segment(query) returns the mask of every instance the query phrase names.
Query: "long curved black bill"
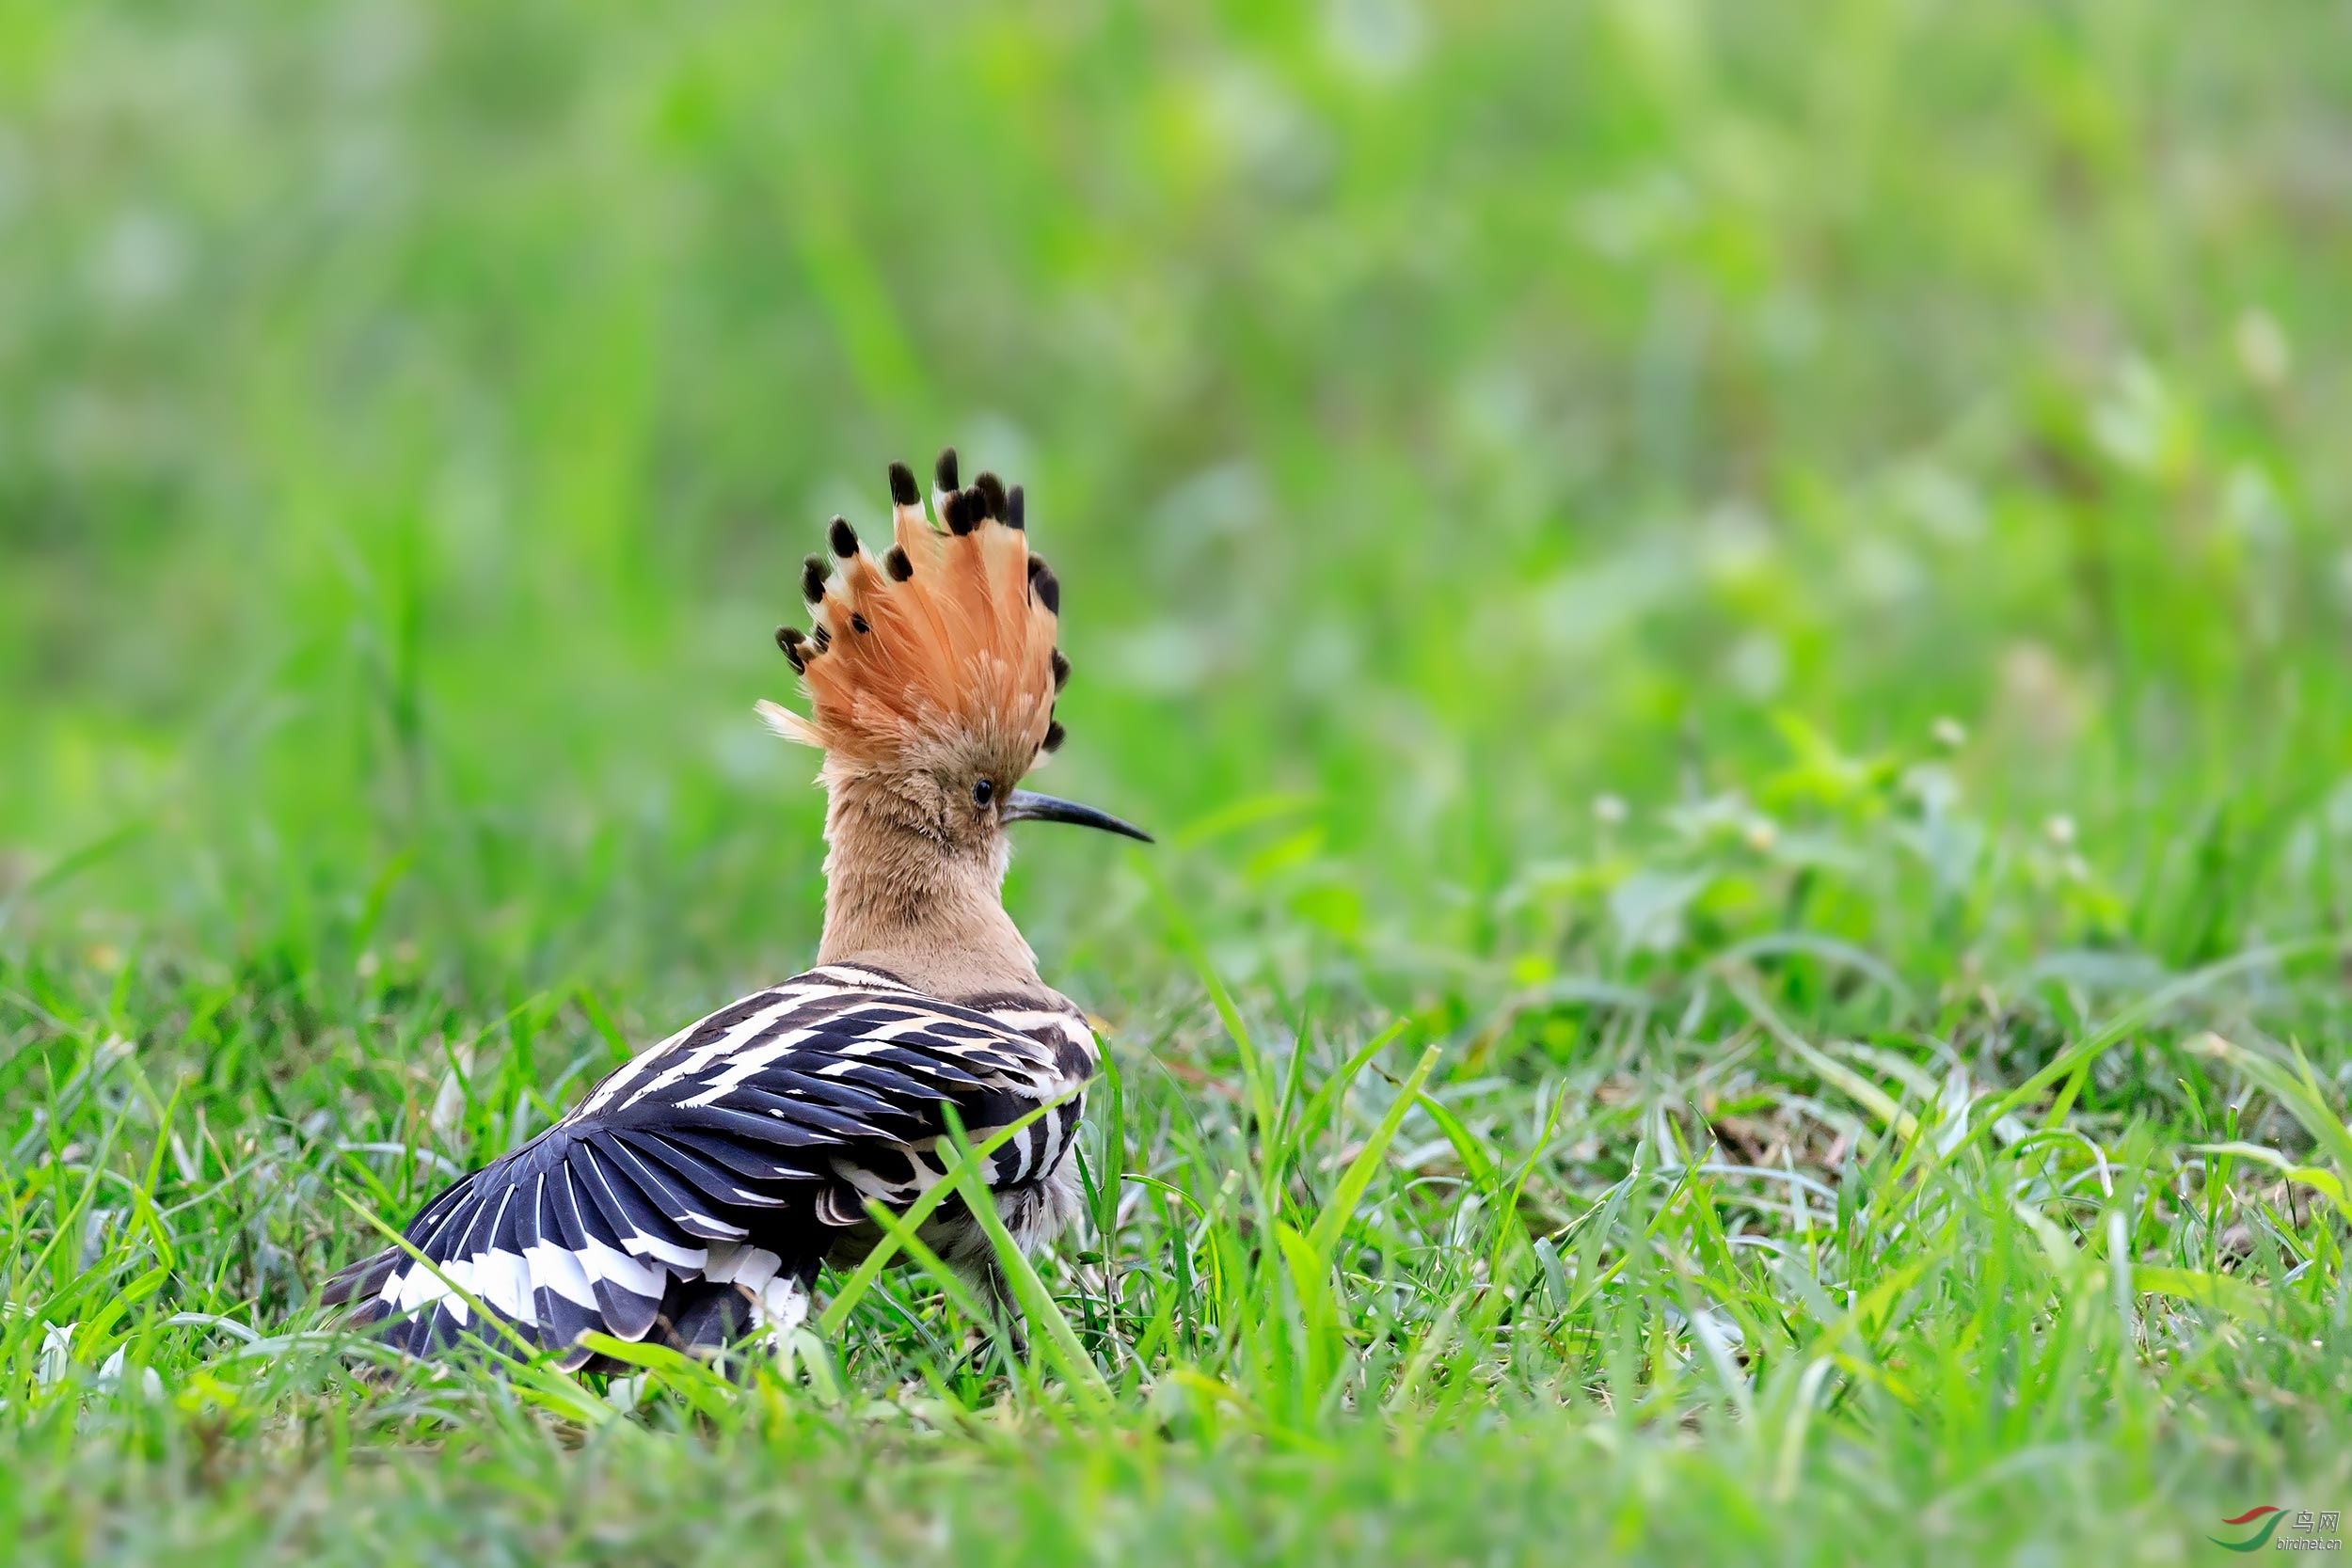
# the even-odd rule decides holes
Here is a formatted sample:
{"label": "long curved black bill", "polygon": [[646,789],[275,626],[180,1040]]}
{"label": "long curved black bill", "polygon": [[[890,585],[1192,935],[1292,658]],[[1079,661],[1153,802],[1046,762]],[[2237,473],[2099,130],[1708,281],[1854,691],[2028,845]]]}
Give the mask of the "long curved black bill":
{"label": "long curved black bill", "polygon": [[1002,816],[1005,821],[1036,820],[1062,822],[1111,832],[1146,843],[1154,843],[1152,835],[1122,819],[1091,807],[1037,792],[1016,789],[1008,796]]}

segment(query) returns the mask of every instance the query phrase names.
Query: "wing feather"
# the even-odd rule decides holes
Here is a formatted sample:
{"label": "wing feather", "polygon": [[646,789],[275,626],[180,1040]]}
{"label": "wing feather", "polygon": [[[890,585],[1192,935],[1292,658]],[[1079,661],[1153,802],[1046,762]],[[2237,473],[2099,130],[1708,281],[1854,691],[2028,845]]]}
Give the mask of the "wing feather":
{"label": "wing feather", "polygon": [[673,1272],[698,1271],[706,1259],[700,1238],[668,1212],[665,1201],[642,1187],[617,1154],[592,1141],[581,1144],[583,1157],[596,1175],[598,1191],[610,1195],[625,1217],[621,1234],[627,1252],[658,1259]]}
{"label": "wing feather", "polygon": [[675,1226],[707,1241],[732,1241],[743,1238],[745,1228],[710,1212],[721,1207],[659,1161],[649,1160],[616,1132],[601,1141],[599,1154],[610,1157],[614,1170],[627,1175]]}
{"label": "wing feather", "polygon": [[593,1206],[581,1203],[579,1186],[568,1163],[559,1168],[551,1187],[556,1233],[581,1266],[605,1330],[626,1340],[641,1340],[654,1322],[666,1283],[666,1271],[630,1257]]}
{"label": "wing feather", "polygon": [[667,1120],[651,1124],[662,1126],[687,1125],[782,1148],[800,1150],[832,1148],[839,1141],[837,1133],[797,1119],[798,1107],[792,1102],[754,1088],[744,1087],[732,1091],[726,1103],[705,1104]]}
{"label": "wing feather", "polygon": [[815,1174],[800,1164],[784,1161],[764,1146],[752,1146],[699,1126],[675,1126],[663,1129],[661,1138],[725,1169],[738,1180],[770,1184],[812,1180]]}
{"label": "wing feather", "polygon": [[[722,1165],[657,1132],[627,1131],[613,1134],[651,1165],[698,1197],[713,1212],[723,1216],[729,1211],[741,1208],[778,1208],[787,1201],[784,1196],[750,1185]],[[725,1219],[738,1238],[745,1233],[744,1227]]]}

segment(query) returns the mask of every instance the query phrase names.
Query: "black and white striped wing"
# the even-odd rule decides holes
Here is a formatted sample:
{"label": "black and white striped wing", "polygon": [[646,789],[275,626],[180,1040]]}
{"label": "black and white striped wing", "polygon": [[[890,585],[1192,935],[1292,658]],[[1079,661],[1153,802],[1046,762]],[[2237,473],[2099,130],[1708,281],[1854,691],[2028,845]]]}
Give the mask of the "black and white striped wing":
{"label": "black and white striped wing", "polygon": [[[940,1174],[941,1105],[950,1102],[976,1136],[1083,1084],[1093,1067],[1069,1024],[1029,1032],[975,1006],[940,1002],[869,970],[826,966],[721,1009],[619,1069],[554,1128],[443,1192],[407,1227],[405,1238],[432,1266],[395,1249],[351,1270],[348,1295],[373,1294],[363,1317],[391,1321],[386,1336],[409,1353],[427,1355],[472,1331],[498,1344],[504,1337],[471,1321],[470,1294],[534,1347],[566,1348],[590,1329],[628,1340],[675,1336],[683,1290],[732,1283],[752,1306],[754,1322],[789,1327],[805,1312],[807,1285],[841,1227],[863,1221],[862,1197],[905,1202]],[[1075,1098],[992,1157],[992,1187],[1041,1177],[1064,1151],[1075,1123]]]}

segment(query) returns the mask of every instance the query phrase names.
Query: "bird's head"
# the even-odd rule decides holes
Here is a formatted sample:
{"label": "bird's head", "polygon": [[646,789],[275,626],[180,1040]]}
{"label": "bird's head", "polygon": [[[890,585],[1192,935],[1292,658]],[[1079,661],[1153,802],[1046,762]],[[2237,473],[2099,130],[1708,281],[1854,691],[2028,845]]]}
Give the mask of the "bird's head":
{"label": "bird's head", "polygon": [[1008,825],[1020,820],[1063,821],[1149,840],[1149,834],[1106,813],[1018,787],[1021,780],[1063,739],[1054,707],[1071,668],[1057,646],[1059,582],[1028,545],[1023,494],[986,473],[961,488],[952,448],[938,459],[931,521],[910,469],[892,465],[892,537],[878,552],[842,517],[832,520],[827,555],[808,556],[802,579],[813,630],[779,627],[776,641],[800,675],[811,709],[806,717],[763,700],[757,710],[777,735],[822,750],[834,870],[891,872],[917,898],[938,866],[1002,879]]}

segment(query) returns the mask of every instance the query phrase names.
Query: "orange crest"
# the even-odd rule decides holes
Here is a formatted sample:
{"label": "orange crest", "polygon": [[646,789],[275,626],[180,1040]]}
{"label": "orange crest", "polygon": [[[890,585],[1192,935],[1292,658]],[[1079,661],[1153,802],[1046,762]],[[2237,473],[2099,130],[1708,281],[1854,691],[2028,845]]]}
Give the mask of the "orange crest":
{"label": "orange crest", "polygon": [[1057,648],[1058,580],[1028,548],[1022,492],[983,472],[967,490],[957,487],[955,452],[941,453],[933,499],[943,529],[927,517],[914,477],[904,465],[891,466],[895,544],[879,561],[865,549],[851,526],[836,516],[829,529],[833,561],[812,554],[804,564],[803,592],[812,608],[813,635],[780,627],[777,641],[800,673],[812,709],[807,719],[764,700],[758,710],[776,734],[826,751],[828,762],[860,771],[925,765],[936,758],[977,752],[1018,774],[1061,742],[1053,705],[1070,668]]}

